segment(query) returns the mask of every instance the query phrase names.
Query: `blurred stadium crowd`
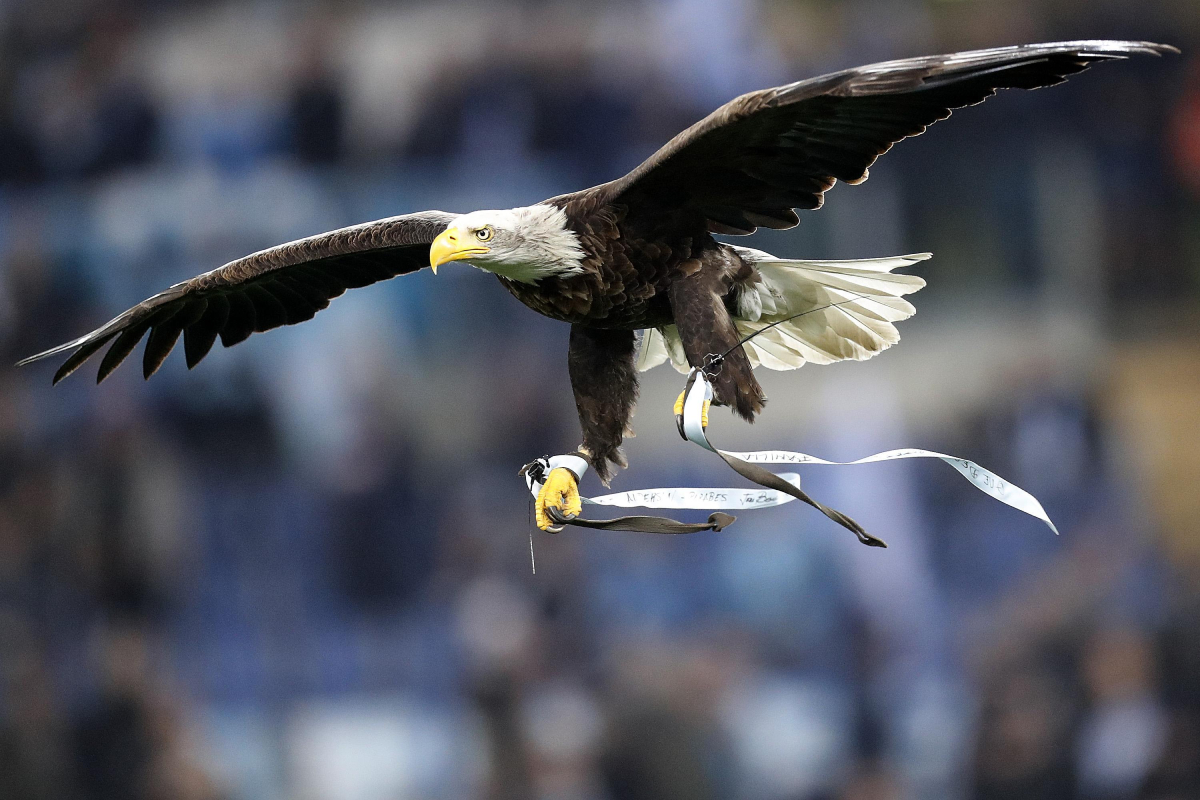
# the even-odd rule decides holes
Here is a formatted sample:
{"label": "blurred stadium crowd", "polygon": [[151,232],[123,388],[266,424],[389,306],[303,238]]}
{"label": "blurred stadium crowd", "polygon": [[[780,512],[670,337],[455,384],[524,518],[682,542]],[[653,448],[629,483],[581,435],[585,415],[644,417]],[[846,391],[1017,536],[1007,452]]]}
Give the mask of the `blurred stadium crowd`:
{"label": "blurred stadium crowd", "polygon": [[[49,367],[0,368],[0,799],[526,798],[562,800],[998,798],[1200,798],[1200,351],[1195,341],[1200,261],[1200,8],[1193,0],[830,0],[624,0],[608,3],[11,0],[0,3],[0,353],[3,366],[90,329],[151,292],[252,250],[342,225],[411,210],[515,206],[618,176],[691,121],[739,92],[869,61],[1026,41],[1112,37],[1169,41],[1185,56],[1103,66],[1057,89],[995,100],[895,149],[862,188],[839,189],[794,232],[761,234],[753,244],[787,255],[850,257],[934,250],[904,343],[874,361],[765,377],[774,402],[754,430],[719,417],[718,441],[794,448],[842,459],[909,444],[971,457],[1040,496],[1062,537],[977,493],[944,465],[910,462],[804,473],[809,490],[889,539],[889,551],[866,550],[818,515],[792,506],[748,515],[726,533],[677,539],[573,532],[536,538],[537,574],[529,574],[527,499],[515,469],[533,456],[570,450],[578,436],[565,371],[566,329],[523,310],[493,281],[450,268],[347,295],[312,322],[220,352],[190,374],[176,355],[149,384],[128,366],[98,389],[82,374],[51,390]],[[630,461],[613,486],[724,485],[731,476],[674,442],[668,410],[679,376],[648,374]]]}

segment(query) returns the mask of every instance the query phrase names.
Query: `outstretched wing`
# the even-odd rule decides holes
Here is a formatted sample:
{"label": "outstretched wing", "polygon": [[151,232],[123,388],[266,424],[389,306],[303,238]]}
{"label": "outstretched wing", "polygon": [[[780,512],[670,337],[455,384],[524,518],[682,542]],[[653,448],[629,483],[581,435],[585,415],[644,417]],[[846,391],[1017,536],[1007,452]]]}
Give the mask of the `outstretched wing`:
{"label": "outstretched wing", "polygon": [[147,379],[157,370],[183,333],[187,367],[191,368],[208,354],[218,335],[226,348],[246,339],[251,334],[310,319],[344,291],[419,270],[429,264],[429,245],[455,216],[436,210],[384,219],[332,231],[260,251],[176,285],[136,305],[93,332],[19,362],[18,366],[73,350],[53,379],[55,384],[74,371],[106,344],[112,342],[100,365],[97,382],[104,380],[134,349],[148,330],[150,335],[144,351],[143,372]]}
{"label": "outstretched wing", "polygon": [[929,125],[950,115],[952,109],[979,103],[1002,88],[1032,89],[1057,84],[1093,63],[1141,54],[1179,52],[1173,47],[1145,42],[1095,40],[1015,46],[879,63],[743,95],[733,100],[681,133],[625,177],[596,189],[606,200],[627,204],[640,215],[690,210],[705,221],[712,233],[751,234],[757,227],[788,228],[800,221],[793,209],[819,209],[825,192],[839,180],[854,184],[866,180],[869,166],[896,142],[923,132]]}

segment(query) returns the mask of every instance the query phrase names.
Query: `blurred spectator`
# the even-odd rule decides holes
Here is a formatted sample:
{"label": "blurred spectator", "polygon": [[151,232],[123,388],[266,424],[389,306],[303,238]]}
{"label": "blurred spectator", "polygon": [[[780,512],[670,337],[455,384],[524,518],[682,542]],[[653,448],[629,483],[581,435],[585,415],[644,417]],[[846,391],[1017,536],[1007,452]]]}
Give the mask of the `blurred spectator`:
{"label": "blurred spectator", "polygon": [[1086,798],[1130,797],[1143,782],[1164,751],[1168,735],[1169,719],[1161,704],[1153,662],[1151,643],[1139,632],[1127,629],[1101,629],[1092,636],[1084,650],[1084,678],[1090,702],[1081,722],[1076,750],[1079,796]]}
{"label": "blurred spectator", "polygon": [[190,760],[186,742],[181,737],[174,703],[153,680],[142,634],[135,628],[114,628],[102,640],[102,684],[99,696],[81,715],[74,727],[75,762],[78,766],[79,787],[83,797],[107,800],[118,798],[157,800],[176,798],[183,800],[214,800],[218,795],[209,780]]}
{"label": "blurred spectator", "polygon": [[975,794],[980,800],[997,800],[1015,797],[1049,800],[1075,796],[1070,753],[1062,744],[1070,741],[1071,717],[1070,686],[1044,666],[1035,663],[1014,665],[996,678],[984,701],[977,744]]}
{"label": "blurred spectator", "polygon": [[344,134],[346,111],[342,85],[330,67],[328,57],[324,51],[329,46],[322,36],[326,31],[316,22],[298,44],[300,62],[288,102],[287,124],[290,151],[302,164],[327,165],[335,163],[344,156]]}

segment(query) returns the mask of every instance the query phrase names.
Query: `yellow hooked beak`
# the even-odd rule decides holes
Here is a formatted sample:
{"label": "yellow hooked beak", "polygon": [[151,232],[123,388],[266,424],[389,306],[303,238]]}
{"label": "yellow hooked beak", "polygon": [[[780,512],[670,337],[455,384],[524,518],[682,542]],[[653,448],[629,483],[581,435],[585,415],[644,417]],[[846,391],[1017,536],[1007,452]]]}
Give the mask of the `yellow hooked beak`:
{"label": "yellow hooked beak", "polygon": [[474,239],[470,234],[463,233],[460,238],[460,231],[456,228],[448,228],[435,238],[430,247],[430,264],[435,275],[439,266],[448,262],[467,259],[489,253],[490,249]]}

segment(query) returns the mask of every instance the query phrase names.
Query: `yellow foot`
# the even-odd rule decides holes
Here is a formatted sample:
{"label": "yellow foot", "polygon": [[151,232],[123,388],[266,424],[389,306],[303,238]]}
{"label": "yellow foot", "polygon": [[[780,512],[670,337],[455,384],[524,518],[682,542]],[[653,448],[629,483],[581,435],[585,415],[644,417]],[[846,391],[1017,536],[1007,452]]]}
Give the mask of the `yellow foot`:
{"label": "yellow foot", "polygon": [[[686,395],[686,389],[680,394],[675,402],[673,413],[677,416],[682,416],[683,412]],[[702,427],[707,428],[709,421],[708,414],[711,403],[711,400],[704,400],[702,408],[701,419]]]}
{"label": "yellow foot", "polygon": [[563,516],[572,518],[582,513],[582,506],[576,478],[573,473],[564,468],[557,468],[550,472],[537,497],[535,504],[535,521],[539,529],[553,533],[561,532],[563,526],[553,522],[547,512],[551,508],[555,509]]}

